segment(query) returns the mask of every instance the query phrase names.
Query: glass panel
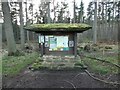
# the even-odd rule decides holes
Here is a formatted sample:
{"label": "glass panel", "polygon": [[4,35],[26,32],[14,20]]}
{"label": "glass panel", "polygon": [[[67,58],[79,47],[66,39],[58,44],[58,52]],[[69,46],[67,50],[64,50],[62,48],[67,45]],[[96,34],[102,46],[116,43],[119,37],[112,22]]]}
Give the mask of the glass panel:
{"label": "glass panel", "polygon": [[56,38],[54,37],[50,37],[49,41],[50,39],[50,45],[49,49],[50,51],[55,50],[56,50],[57,44]]}
{"label": "glass panel", "polygon": [[68,51],[69,50],[68,43],[68,36],[52,36],[54,37],[49,37],[49,51]]}

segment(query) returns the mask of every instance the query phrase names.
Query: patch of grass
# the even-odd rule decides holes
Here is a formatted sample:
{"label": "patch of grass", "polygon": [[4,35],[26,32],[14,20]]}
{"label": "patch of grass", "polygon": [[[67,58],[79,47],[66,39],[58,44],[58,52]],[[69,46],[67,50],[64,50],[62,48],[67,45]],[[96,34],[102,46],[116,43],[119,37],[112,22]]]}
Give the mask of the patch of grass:
{"label": "patch of grass", "polygon": [[0,56],[0,74],[2,74],[2,56]]}
{"label": "patch of grass", "polygon": [[87,66],[82,62],[84,61],[79,60],[78,61],[74,63],[74,69],[87,69]]}
{"label": "patch of grass", "polygon": [[[100,59],[111,62],[112,63],[119,65],[118,62],[119,62],[118,59],[119,61],[118,57],[119,58],[117,45],[113,45],[112,48],[112,49],[108,47],[106,48],[110,50],[104,51],[104,54],[102,50],[95,51],[91,51],[90,53],[88,52],[83,51],[85,50],[79,50],[78,48],[78,52],[84,54],[86,56]],[[89,69],[93,72],[103,74],[116,74],[120,73],[120,72],[117,71],[119,71],[118,68],[110,64],[104,63],[103,62],[94,60],[89,58],[83,57],[82,56],[82,61],[88,65],[88,69]]]}
{"label": "patch of grass", "polygon": [[4,56],[2,60],[2,67],[3,75],[12,76],[16,75],[27,66],[33,62],[38,58],[38,53],[34,52],[33,53],[27,54],[27,53],[23,56],[17,56],[19,57],[15,56]]}
{"label": "patch of grass", "polygon": [[118,74],[118,68],[114,66],[112,66],[108,64],[98,61],[86,58],[83,59],[85,63],[89,66],[89,70],[90,68],[93,72],[103,74]]}
{"label": "patch of grass", "polygon": [[97,52],[91,53],[93,52],[89,53],[85,53],[84,51],[84,54],[91,57],[95,57],[101,59],[108,61],[112,63],[118,64],[118,54],[113,52],[114,53],[110,53],[106,52],[103,56],[102,52]]}

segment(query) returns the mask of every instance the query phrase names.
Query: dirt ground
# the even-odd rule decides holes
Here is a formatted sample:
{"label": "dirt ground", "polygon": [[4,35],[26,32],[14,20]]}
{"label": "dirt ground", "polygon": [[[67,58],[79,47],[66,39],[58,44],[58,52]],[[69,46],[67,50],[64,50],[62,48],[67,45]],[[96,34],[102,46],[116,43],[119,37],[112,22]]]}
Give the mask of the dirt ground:
{"label": "dirt ground", "polygon": [[27,69],[20,73],[20,74],[13,78],[9,78],[3,77],[3,88],[74,88],[72,89],[81,88],[114,88],[114,86],[106,84],[102,83],[104,82],[97,81],[93,79],[89,76],[83,71],[32,71],[27,68]]}

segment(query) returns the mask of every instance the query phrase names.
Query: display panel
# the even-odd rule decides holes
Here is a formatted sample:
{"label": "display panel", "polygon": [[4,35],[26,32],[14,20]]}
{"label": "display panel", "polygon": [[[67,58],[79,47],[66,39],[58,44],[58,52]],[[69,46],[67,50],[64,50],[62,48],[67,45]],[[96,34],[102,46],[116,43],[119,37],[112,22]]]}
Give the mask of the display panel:
{"label": "display panel", "polygon": [[68,43],[68,36],[51,36],[53,37],[49,36],[49,41],[48,39],[49,47],[49,51],[68,51],[69,50]]}

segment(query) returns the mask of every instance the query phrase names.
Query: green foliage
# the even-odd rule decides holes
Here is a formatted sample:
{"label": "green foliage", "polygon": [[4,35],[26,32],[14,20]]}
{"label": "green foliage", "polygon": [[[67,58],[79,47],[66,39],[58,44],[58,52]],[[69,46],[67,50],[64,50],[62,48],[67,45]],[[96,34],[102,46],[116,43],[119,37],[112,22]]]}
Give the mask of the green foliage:
{"label": "green foliage", "polygon": [[65,66],[65,64],[60,64],[57,66]]}
{"label": "green foliage", "polygon": [[34,63],[33,63],[29,69],[34,70],[38,70],[46,68],[42,63],[43,63],[43,60],[41,58],[37,58],[39,59],[36,59]]}
{"label": "green foliage", "polygon": [[25,54],[25,56],[16,56],[18,57],[14,56],[4,56],[2,60],[2,67],[3,75],[12,76],[16,75],[27,66],[36,60],[37,57],[38,59],[38,53],[34,53],[36,52],[29,54]]}
{"label": "green foliage", "polygon": [[89,22],[92,18],[93,12],[93,2],[90,2],[88,6],[87,11],[88,20]]}
{"label": "green foliage", "polygon": [[87,67],[84,63],[83,61],[77,60],[79,61],[75,62],[74,67],[74,69],[87,69]]}
{"label": "green foliage", "polygon": [[24,56],[26,54],[22,51],[17,50],[16,53],[15,52],[13,56]]}
{"label": "green foliage", "polygon": [[105,49],[111,49],[113,48],[109,46],[105,46]]}
{"label": "green foliage", "polygon": [[58,17],[57,15],[58,21],[56,22],[61,23],[65,22],[65,19],[62,18],[67,18],[67,16],[64,16],[64,14],[66,11],[68,7],[68,3],[62,2],[61,1],[61,6],[63,6],[59,9],[58,10]]}
{"label": "green foliage", "polygon": [[33,63],[31,67],[31,70],[38,70],[43,69],[43,65],[40,63]]}
{"label": "green foliage", "polygon": [[76,59],[76,63],[75,61],[74,66],[83,66],[84,64],[80,59],[79,61],[80,57],[77,61]]}

